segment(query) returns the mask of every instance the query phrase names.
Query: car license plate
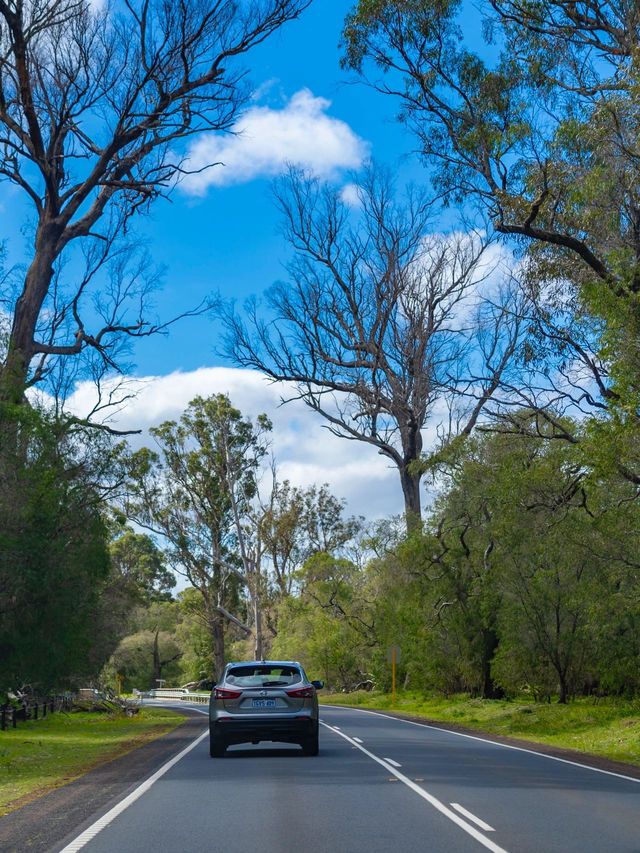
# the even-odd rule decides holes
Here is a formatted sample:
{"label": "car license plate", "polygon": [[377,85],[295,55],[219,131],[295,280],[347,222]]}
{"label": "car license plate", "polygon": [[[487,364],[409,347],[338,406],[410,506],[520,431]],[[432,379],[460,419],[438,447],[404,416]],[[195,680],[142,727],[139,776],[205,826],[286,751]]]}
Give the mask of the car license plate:
{"label": "car license plate", "polygon": [[252,703],[252,707],[257,708],[268,708],[276,706],[276,699],[254,699]]}

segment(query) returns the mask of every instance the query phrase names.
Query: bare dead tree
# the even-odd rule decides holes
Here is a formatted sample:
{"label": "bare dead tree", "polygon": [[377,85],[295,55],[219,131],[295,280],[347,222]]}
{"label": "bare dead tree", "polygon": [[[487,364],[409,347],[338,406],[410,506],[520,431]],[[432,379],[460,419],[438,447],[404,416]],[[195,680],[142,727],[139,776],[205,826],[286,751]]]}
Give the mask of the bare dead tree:
{"label": "bare dead tree", "polygon": [[421,512],[420,483],[422,475],[423,430],[430,419],[440,416],[448,425],[443,441],[471,432],[487,401],[495,391],[515,349],[520,328],[515,315],[503,310],[483,311],[494,323],[491,334],[481,333],[475,319],[478,307],[478,289],[495,270],[485,259],[485,244],[479,235],[428,233],[432,205],[425,197],[410,190],[405,206],[396,202],[391,178],[373,167],[364,174],[358,190],[360,211],[351,210],[336,190],[294,170],[276,185],[276,197],[283,215],[285,236],[295,253],[288,267],[289,281],[275,286],[266,297],[274,319],[265,319],[262,308],[255,300],[246,304],[248,318],[245,322],[231,307],[226,310],[227,350],[237,364],[260,370],[273,380],[293,383],[297,396],[321,415],[334,435],[372,445],[399,468],[408,527],[418,524]]}
{"label": "bare dead tree", "polygon": [[[91,348],[111,368],[115,367],[119,340],[153,334],[164,325],[146,317],[150,283],[122,241],[135,215],[169,192],[187,168],[185,143],[194,133],[230,130],[248,96],[240,58],[309,5],[310,0],[126,0],[98,11],[86,0],[0,0],[0,178],[18,187],[33,213],[33,241],[22,286],[11,306],[12,320],[6,355],[0,369],[0,398],[21,402],[26,386],[45,377],[48,363],[55,357],[69,359]],[[99,288],[94,305],[87,310],[88,291]],[[101,274],[108,270],[106,287]]]}

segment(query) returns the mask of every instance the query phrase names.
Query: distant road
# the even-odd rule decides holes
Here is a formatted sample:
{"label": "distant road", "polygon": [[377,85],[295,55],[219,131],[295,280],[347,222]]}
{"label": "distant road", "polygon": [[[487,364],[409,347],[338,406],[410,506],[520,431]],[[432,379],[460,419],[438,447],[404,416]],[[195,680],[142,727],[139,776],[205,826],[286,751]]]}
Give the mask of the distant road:
{"label": "distant road", "polygon": [[76,829],[55,851],[95,853],[202,853],[212,851],[227,853],[403,853],[423,850],[432,853],[470,853],[485,850],[512,853],[640,853],[640,781],[371,712],[322,706],[321,756],[305,757],[297,746],[270,744],[232,746],[222,760],[208,757],[208,735],[198,740],[149,787],[134,791],[100,822],[97,814],[87,826]]}

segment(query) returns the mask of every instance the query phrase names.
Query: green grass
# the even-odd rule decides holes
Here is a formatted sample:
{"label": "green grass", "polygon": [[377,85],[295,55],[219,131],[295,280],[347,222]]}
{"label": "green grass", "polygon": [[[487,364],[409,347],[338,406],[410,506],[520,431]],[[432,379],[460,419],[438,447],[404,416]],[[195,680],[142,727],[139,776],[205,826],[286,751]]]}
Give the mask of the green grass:
{"label": "green grass", "polygon": [[132,718],[102,713],[54,713],[43,720],[18,723],[18,728],[0,732],[0,816],[47,791],[65,784],[92,768],[133,749],[171,730],[184,720],[182,716],[168,709],[158,708],[144,708]]}
{"label": "green grass", "polygon": [[428,720],[454,724],[487,733],[520,738],[640,765],[640,701],[627,701],[616,699],[578,699],[567,705],[536,703],[524,698],[513,700],[493,700],[471,699],[466,695],[446,698],[415,693],[399,693],[393,706],[390,694],[357,692],[322,696],[320,701],[327,704],[339,704],[381,710],[392,710]]}

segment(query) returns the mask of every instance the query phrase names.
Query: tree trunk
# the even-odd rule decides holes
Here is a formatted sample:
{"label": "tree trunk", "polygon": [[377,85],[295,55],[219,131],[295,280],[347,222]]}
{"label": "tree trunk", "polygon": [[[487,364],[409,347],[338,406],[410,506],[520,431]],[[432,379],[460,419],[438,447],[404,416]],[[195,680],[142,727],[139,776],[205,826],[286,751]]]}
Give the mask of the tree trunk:
{"label": "tree trunk", "polygon": [[498,699],[504,697],[504,691],[495,685],[491,673],[491,662],[498,646],[498,638],[495,631],[491,628],[486,628],[482,630],[482,698],[487,699]]}
{"label": "tree trunk", "polygon": [[38,228],[34,258],[26,274],[23,290],[16,304],[8,346],[7,358],[0,372],[0,401],[22,404],[27,383],[30,363],[34,355],[34,340],[39,317],[54,275],[53,265],[56,257],[56,245],[60,229],[42,225]]}
{"label": "tree trunk", "polygon": [[560,704],[567,704],[568,702],[569,692],[567,680],[563,673],[559,673],[560,690],[559,701]]}
{"label": "tree trunk", "polygon": [[161,677],[162,665],[159,652],[159,628],[157,628],[154,635],[153,656],[153,677],[152,690],[161,686]]}
{"label": "tree trunk", "polygon": [[399,469],[401,479],[405,508],[405,515],[407,531],[409,534],[420,529],[422,521],[421,514],[421,500],[420,489],[421,473],[416,474],[409,471],[410,462]]}
{"label": "tree trunk", "polygon": [[226,662],[225,655],[224,617],[220,614],[215,612],[210,615],[210,626],[213,644],[214,677],[216,681],[220,679]]}
{"label": "tree trunk", "polygon": [[258,571],[256,571],[254,578],[255,582],[254,599],[254,614],[255,636],[255,660],[261,660],[264,658],[263,643],[262,620],[262,614],[260,602],[259,585],[260,581]]}

